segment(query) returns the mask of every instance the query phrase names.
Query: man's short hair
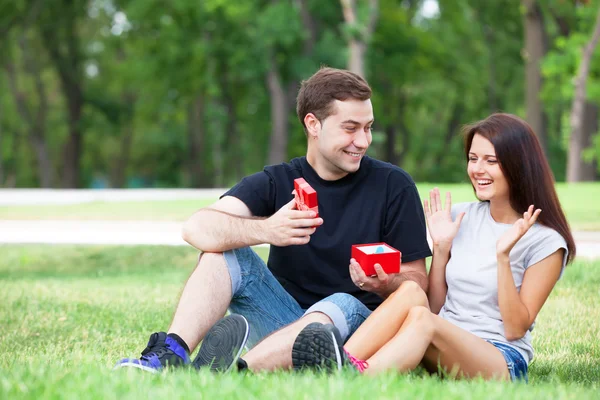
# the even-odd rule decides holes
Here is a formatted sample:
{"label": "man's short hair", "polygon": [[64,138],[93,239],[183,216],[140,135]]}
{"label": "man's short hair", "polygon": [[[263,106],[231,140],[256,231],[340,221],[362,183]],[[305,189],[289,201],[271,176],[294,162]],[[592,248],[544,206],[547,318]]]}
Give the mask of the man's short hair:
{"label": "man's short hair", "polygon": [[314,114],[318,120],[322,122],[326,118],[334,112],[334,100],[344,101],[350,99],[365,101],[371,98],[372,91],[367,82],[361,76],[349,71],[326,67],[323,67],[308,79],[303,81],[297,97],[297,105],[296,109],[298,117],[306,133],[306,127],[304,123],[304,117],[309,113]]}

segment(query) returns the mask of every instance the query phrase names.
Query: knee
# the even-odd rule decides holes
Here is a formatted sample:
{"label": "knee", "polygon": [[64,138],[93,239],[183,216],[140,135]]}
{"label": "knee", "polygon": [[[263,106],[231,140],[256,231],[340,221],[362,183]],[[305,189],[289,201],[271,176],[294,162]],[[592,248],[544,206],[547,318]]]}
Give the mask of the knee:
{"label": "knee", "polygon": [[434,317],[429,308],[422,306],[415,306],[410,309],[406,319],[405,323],[418,325],[420,329],[422,329],[423,333],[427,335],[433,335],[435,330],[435,326],[433,318]]}
{"label": "knee", "polygon": [[304,326],[314,322],[319,322],[325,324],[333,324],[332,319],[328,315],[323,312],[319,311],[313,311],[302,316],[298,323],[299,325]]}
{"label": "knee", "polygon": [[219,264],[225,265],[224,256],[222,252],[202,252],[199,257],[197,267],[204,266]]}
{"label": "knee", "polygon": [[397,301],[408,301],[415,306],[419,306],[428,307],[428,301],[427,296],[419,284],[414,281],[408,280],[410,281],[405,281],[392,293],[391,297]]}

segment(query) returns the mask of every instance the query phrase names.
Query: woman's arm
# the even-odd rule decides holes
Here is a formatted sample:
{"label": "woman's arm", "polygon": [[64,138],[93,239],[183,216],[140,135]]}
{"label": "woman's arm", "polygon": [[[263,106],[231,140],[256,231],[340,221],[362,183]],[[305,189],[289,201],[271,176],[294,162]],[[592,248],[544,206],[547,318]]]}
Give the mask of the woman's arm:
{"label": "woman's arm", "polygon": [[560,276],[564,254],[564,249],[559,249],[546,258],[528,268],[523,278],[520,293],[517,291],[512,274],[508,257],[502,255],[498,255],[498,298],[500,310],[504,325],[505,337],[510,341],[517,340],[523,337],[531,326]]}
{"label": "woman's arm", "polygon": [[434,245],[433,251],[433,255],[429,273],[429,283],[427,295],[428,295],[429,305],[432,313],[438,314],[444,304],[447,292],[447,286],[445,274],[447,264],[450,258],[450,248],[446,246]]}
{"label": "woman's arm", "polygon": [[465,214],[464,212],[458,214],[455,221],[452,221],[451,210],[451,196],[450,192],[446,192],[445,210],[442,204],[438,187],[434,189],[429,193],[430,201],[424,200],[424,209],[429,231],[433,244],[433,256],[429,273],[429,285],[427,293],[429,301],[430,308],[433,313],[438,314],[445,301],[447,290],[445,275],[446,266],[450,258],[450,254],[452,243],[459,229],[462,220]]}
{"label": "woman's arm", "polygon": [[498,296],[499,306],[504,325],[505,337],[510,341],[517,340],[523,337],[532,324],[555,284],[559,278],[563,263],[564,250],[560,249],[528,268],[524,275],[520,292],[517,291],[512,274],[509,255],[515,245],[535,223],[542,210],[536,209],[531,205],[521,218],[514,223],[500,238],[496,245],[498,268]]}

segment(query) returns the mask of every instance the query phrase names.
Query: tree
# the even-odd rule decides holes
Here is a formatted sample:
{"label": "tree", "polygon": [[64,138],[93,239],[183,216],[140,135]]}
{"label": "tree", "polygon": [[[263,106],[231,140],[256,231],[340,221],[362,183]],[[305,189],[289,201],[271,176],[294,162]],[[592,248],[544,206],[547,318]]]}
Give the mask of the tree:
{"label": "tree", "polygon": [[365,77],[365,64],[364,59],[367,49],[368,43],[375,29],[378,17],[378,0],[368,0],[366,14],[364,21],[361,21],[360,8],[364,8],[364,4],[360,4],[357,8],[357,0],[340,0],[342,6],[343,14],[346,26],[346,33],[348,37],[348,48],[349,52],[347,69],[361,76]]}
{"label": "tree", "polygon": [[575,92],[570,117],[571,135],[569,141],[569,148],[567,166],[567,182],[577,182],[584,179],[584,162],[582,159],[582,152],[585,147],[583,125],[585,116],[586,104],[586,82],[588,78],[593,53],[600,39],[600,8],[597,15],[595,24],[591,38],[582,51],[582,58],[575,81]]}
{"label": "tree", "polygon": [[58,75],[67,105],[68,138],[64,150],[64,160],[62,176],[62,187],[74,188],[80,185],[80,161],[83,148],[82,144],[83,130],[81,123],[82,112],[84,104],[84,81],[83,68],[84,58],[80,42],[82,38],[80,32],[79,27],[82,17],[86,12],[86,2],[79,0],[61,0],[60,5],[54,4],[45,4],[43,12],[38,24],[39,32]]}
{"label": "tree", "polygon": [[524,60],[525,64],[525,97],[526,119],[538,136],[543,148],[546,149],[547,145],[546,121],[547,117],[545,113],[540,95],[542,87],[542,76],[540,63],[548,51],[548,40],[544,24],[544,17],[540,6],[537,0],[523,0],[523,5],[525,9],[523,17],[523,21],[525,37]]}

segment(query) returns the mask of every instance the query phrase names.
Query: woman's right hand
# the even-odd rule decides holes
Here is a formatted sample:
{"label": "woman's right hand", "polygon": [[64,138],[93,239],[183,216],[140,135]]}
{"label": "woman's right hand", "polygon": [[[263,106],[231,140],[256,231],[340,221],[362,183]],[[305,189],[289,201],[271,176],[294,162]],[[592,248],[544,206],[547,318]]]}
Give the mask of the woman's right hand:
{"label": "woman's right hand", "polygon": [[432,239],[434,247],[440,248],[449,251],[453,240],[457,233],[461,222],[465,214],[464,211],[457,216],[456,221],[452,221],[451,212],[451,196],[450,192],[446,192],[446,199],[445,210],[442,206],[439,189],[434,187],[429,193],[429,202],[424,199],[424,209],[430,235]]}

